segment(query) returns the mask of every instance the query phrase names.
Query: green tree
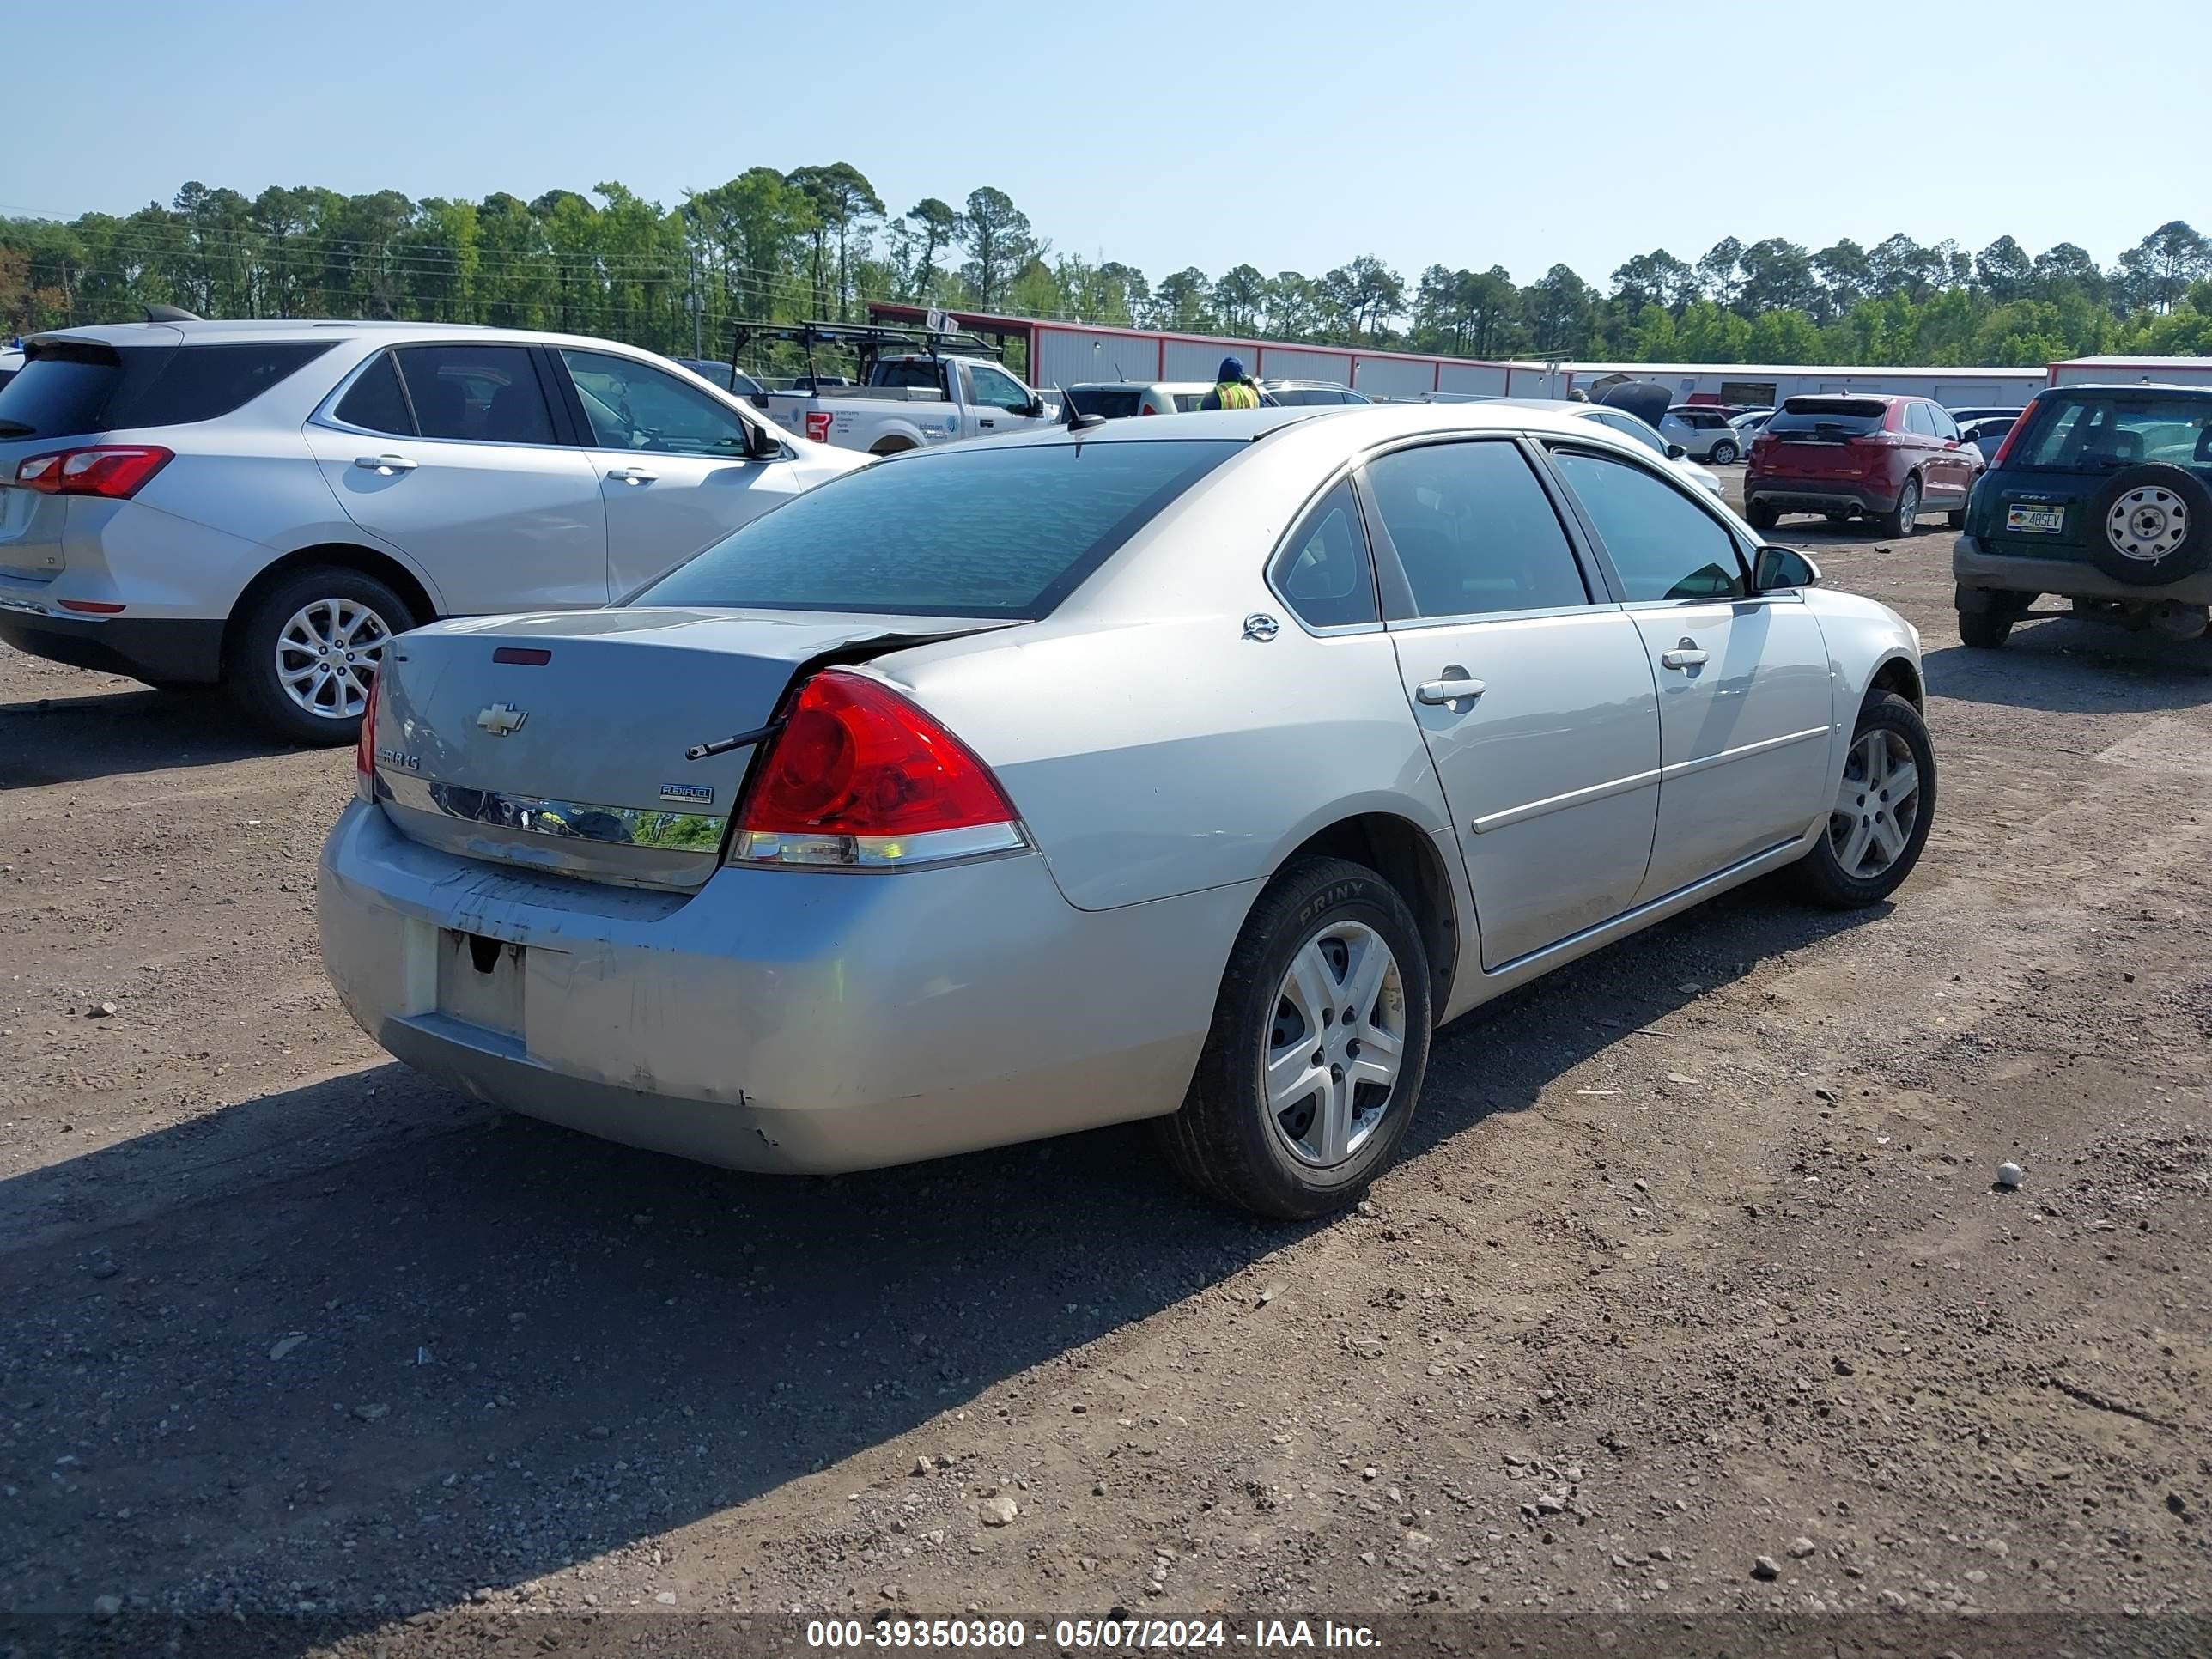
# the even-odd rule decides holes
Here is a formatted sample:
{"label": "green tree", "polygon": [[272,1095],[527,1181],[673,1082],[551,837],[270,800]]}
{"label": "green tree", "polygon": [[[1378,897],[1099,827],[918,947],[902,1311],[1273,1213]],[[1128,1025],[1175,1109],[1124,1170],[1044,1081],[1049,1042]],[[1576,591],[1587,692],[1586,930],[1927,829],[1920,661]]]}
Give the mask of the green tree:
{"label": "green tree", "polygon": [[917,246],[908,272],[908,296],[919,300],[934,297],[939,275],[937,258],[952,245],[958,228],[959,216],[951,205],[936,198],[925,198],[908,210],[904,219],[913,226]]}
{"label": "green tree", "polygon": [[1157,303],[1156,321],[1162,326],[1183,331],[1213,331],[1214,319],[1206,309],[1212,287],[1204,272],[1193,265],[1162,278],[1156,287],[1154,296]]}
{"label": "green tree", "polygon": [[2035,276],[2033,262],[2014,238],[2008,234],[1998,237],[1975,257],[1975,280],[1982,290],[2000,304],[2021,298],[2028,293]]}
{"label": "green tree", "polygon": [[1004,191],[986,185],[970,192],[957,223],[957,235],[969,256],[961,272],[978,307],[988,311],[1002,303],[1010,282],[1039,251],[1030,222]]}
{"label": "green tree", "polygon": [[1613,271],[1614,301],[1630,314],[1638,317],[1647,305],[1656,304],[1674,313],[1697,292],[1698,272],[1690,265],[1662,248],[1632,257]]}
{"label": "green tree", "polygon": [[1223,327],[1236,334],[1252,331],[1267,301],[1267,279],[1257,268],[1248,263],[1237,264],[1214,283],[1212,303]]}

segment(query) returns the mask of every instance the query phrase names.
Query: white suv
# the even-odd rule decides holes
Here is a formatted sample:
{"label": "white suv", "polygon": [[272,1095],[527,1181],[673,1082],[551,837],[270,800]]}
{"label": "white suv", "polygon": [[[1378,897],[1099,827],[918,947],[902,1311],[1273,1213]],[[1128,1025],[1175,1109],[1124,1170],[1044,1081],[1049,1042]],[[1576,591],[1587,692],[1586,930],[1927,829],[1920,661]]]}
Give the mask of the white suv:
{"label": "white suv", "polygon": [[0,640],[31,653],[167,685],[225,682],[259,720],[295,740],[346,743],[356,735],[370,673],[392,636],[435,617],[603,605],[623,597],[800,490],[867,464],[868,457],[796,440],[738,399],[654,355],[593,338],[401,322],[189,322],[70,329],[32,337],[23,368],[0,393]]}

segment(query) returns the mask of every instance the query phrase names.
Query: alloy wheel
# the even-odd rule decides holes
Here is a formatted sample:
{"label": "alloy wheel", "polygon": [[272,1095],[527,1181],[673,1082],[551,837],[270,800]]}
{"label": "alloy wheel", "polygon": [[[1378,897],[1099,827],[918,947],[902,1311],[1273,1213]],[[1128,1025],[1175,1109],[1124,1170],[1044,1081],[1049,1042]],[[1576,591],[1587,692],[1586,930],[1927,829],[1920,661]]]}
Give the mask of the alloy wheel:
{"label": "alloy wheel", "polygon": [[1827,829],[1831,848],[1845,876],[1864,881],[1881,875],[1902,856],[1910,842],[1920,808],[1921,782],[1911,747],[1901,735],[1885,728],[1864,732],[1853,743]]}
{"label": "alloy wheel", "polygon": [[356,719],[365,712],[370,680],[392,635],[387,623],[376,611],[352,599],[328,598],[310,602],[294,613],[279,632],[274,656],[278,682],[293,704],[317,718],[336,720]]}
{"label": "alloy wheel", "polygon": [[1360,1153],[1392,1108],[1405,1051],[1406,1001],[1400,965],[1379,933],[1358,921],[1329,923],[1308,939],[1293,957],[1278,992],[1266,1053],[1265,1091],[1269,1121],[1280,1146],[1300,1164],[1322,1170],[1340,1167]]}

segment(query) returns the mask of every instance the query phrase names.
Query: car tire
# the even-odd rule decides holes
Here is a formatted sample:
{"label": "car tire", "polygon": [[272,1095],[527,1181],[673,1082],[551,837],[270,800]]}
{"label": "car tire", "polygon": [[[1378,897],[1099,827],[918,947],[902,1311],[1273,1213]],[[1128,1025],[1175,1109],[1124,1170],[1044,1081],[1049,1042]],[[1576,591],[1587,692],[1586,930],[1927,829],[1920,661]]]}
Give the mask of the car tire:
{"label": "car tire", "polygon": [[[234,628],[225,678],[233,696],[251,718],[274,734],[302,745],[335,746],[356,741],[365,703],[361,693],[390,639],[417,623],[410,608],[389,585],[359,571],[338,566],[314,566],[289,574],[258,597]],[[323,678],[308,681],[295,697],[279,666],[280,643],[284,647],[283,660],[300,669],[325,668]],[[317,712],[312,703],[328,703],[330,712]]]}
{"label": "car tire", "polygon": [[[1208,1036],[1184,1103],[1158,1122],[1158,1137],[1168,1163],[1188,1184],[1214,1200],[1285,1221],[1316,1218],[1349,1206],[1395,1156],[1408,1129],[1425,1075],[1433,1018],[1429,969],[1419,928],[1400,893],[1372,869],[1337,858],[1297,859],[1277,875],[1256,902],[1231,953]],[[1340,1101],[1340,1081],[1354,1062],[1381,1069],[1374,1042],[1387,1034],[1398,1046],[1389,1083],[1353,1081]],[[1356,1024],[1338,1016],[1339,1000],[1360,994],[1372,974],[1371,1000]],[[1271,1092],[1269,1054],[1297,1068]],[[1332,1146],[1329,1119],[1345,1126]],[[1318,1060],[1298,1059],[1309,1043]]]}
{"label": "car tire", "polygon": [[1740,453],[1736,445],[1728,441],[1722,441],[1713,446],[1706,458],[1711,465],[1723,466],[1733,465],[1738,458]]}
{"label": "car tire", "polygon": [[1946,515],[1946,524],[1948,528],[1954,531],[1963,531],[1966,526],[1966,511],[1963,507],[1948,511]]}
{"label": "car tire", "polygon": [[[2186,468],[2166,463],[2145,463],[2120,469],[2090,501],[2087,529],[2097,567],[2116,580],[2135,586],[2165,586],[2197,573],[2212,556],[2212,492]],[[2159,528],[2156,535],[2144,533],[2144,526],[2154,520]]]}
{"label": "car tire", "polygon": [[1778,524],[1780,515],[1779,510],[1771,505],[1756,501],[1747,504],[1747,520],[1753,527],[1763,531],[1771,530]]}
{"label": "car tire", "polygon": [[1889,511],[1879,516],[1876,521],[1879,534],[1890,538],[1909,538],[1914,533],[1922,503],[1922,489],[1917,474],[1910,474],[1900,488],[1897,501]]}
{"label": "car tire", "polygon": [[1963,645],[1976,649],[1998,649],[2007,642],[2016,620],[2014,613],[2008,609],[1982,611],[1961,611],[1958,613],[1958,629]]}
{"label": "car tire", "polygon": [[[1859,909],[1881,902],[1909,876],[1923,848],[1934,818],[1937,769],[1925,720],[1909,701],[1893,693],[1873,692],[1863,701],[1829,815],[1814,847],[1796,866],[1802,889],[1814,903],[1834,909]],[[1908,758],[1913,769],[1909,809],[1903,783],[1893,795],[1884,781],[1902,777],[1897,769]],[[1879,774],[1868,763],[1870,747],[1882,757]]]}

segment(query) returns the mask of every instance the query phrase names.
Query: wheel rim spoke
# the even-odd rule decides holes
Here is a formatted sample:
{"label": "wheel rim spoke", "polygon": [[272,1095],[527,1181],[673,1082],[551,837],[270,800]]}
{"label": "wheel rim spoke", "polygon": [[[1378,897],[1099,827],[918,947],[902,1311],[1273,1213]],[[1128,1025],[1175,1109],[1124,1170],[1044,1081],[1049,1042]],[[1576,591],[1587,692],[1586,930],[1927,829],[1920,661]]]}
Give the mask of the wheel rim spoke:
{"label": "wheel rim spoke", "polygon": [[1310,1041],[1302,1041],[1271,1053],[1267,1066],[1267,1091],[1270,1107],[1278,1116],[1312,1097],[1316,1090],[1326,1086],[1329,1078],[1325,1067],[1312,1063],[1313,1045]]}

